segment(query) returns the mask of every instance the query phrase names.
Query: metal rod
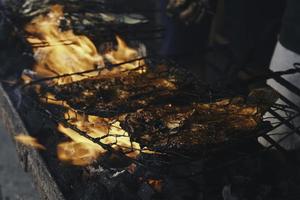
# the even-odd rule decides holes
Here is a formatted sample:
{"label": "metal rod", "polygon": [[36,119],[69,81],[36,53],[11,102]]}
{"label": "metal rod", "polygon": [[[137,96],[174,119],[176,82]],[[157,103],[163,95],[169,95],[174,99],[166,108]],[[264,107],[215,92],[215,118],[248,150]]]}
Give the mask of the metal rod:
{"label": "metal rod", "polygon": [[[104,68],[98,68],[84,71],[71,73],[67,74],[64,74],[56,76],[44,78],[33,81],[22,86],[22,89],[28,86],[38,84],[38,83],[47,81],[57,79],[71,76],[76,75],[82,75],[93,72],[99,72],[108,68],[102,67]],[[108,67],[115,67],[120,66],[125,64],[134,62],[142,60],[147,59],[147,57],[143,57],[135,59],[129,61],[121,62],[123,63],[112,64]]]}

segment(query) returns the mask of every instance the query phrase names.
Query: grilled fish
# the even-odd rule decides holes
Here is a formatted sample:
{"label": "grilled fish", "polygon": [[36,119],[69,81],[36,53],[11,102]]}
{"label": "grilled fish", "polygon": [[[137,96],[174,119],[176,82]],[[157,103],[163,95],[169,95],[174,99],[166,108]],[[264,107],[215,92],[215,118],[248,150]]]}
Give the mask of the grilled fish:
{"label": "grilled fish", "polygon": [[157,151],[188,151],[204,147],[210,147],[215,145],[224,143],[234,137],[239,136],[245,136],[252,131],[256,129],[258,125],[262,122],[263,110],[257,105],[246,104],[244,98],[236,98],[232,99],[225,99],[211,103],[197,103],[187,107],[180,107],[172,105],[167,105],[142,109],[134,113],[129,114],[121,124],[122,128],[128,132],[132,140],[139,143],[142,146]]}
{"label": "grilled fish", "polygon": [[50,88],[46,88],[46,92],[54,93],[56,99],[60,100],[64,100],[73,108],[86,114],[104,117],[113,117],[123,113],[134,112],[139,109],[155,104],[165,104],[169,103],[182,104],[188,104],[197,99],[196,93],[203,99],[207,93],[204,86],[201,85],[193,76],[178,69],[167,69],[161,68],[142,74],[136,72],[132,72],[128,74],[120,74],[112,76],[104,76],[86,79],[68,84],[62,85],[56,85]]}

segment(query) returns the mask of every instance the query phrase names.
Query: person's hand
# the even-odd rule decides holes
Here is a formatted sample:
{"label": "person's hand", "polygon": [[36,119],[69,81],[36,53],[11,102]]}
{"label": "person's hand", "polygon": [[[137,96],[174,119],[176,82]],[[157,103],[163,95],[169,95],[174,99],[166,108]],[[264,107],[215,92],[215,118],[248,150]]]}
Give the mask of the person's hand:
{"label": "person's hand", "polygon": [[210,6],[210,0],[168,0],[167,11],[170,17],[171,16],[179,19],[185,23],[187,24],[196,23],[200,22],[205,15],[209,12]]}

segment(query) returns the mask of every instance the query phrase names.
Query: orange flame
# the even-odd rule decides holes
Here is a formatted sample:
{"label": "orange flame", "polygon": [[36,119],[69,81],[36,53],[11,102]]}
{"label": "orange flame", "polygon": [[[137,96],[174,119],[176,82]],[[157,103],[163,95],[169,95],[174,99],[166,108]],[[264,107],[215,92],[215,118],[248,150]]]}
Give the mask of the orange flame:
{"label": "orange flame", "polygon": [[105,150],[100,146],[94,143],[88,139],[80,135],[75,131],[69,128],[66,128],[60,124],[58,127],[58,130],[68,136],[68,137],[73,140],[70,142],[66,142],[59,144],[57,148],[58,158],[63,161],[68,162],[74,165],[78,165],[81,166],[90,164],[98,158],[101,154],[105,153]]}
{"label": "orange flame", "polygon": [[34,148],[43,150],[47,150],[46,149],[43,145],[39,144],[39,143],[36,138],[34,138],[28,135],[21,134],[16,136],[15,135],[15,140],[18,142],[23,144],[24,145]]}
{"label": "orange flame", "polygon": [[[139,53],[135,49],[128,47],[126,43],[118,36],[116,36],[117,46],[118,46],[116,51],[113,50],[105,54],[105,58],[107,59],[113,64],[123,63],[129,60],[133,60],[138,58],[139,57]],[[146,70],[145,64],[144,60],[141,59],[134,62],[127,63],[120,66],[121,70],[120,68],[121,71],[128,70],[132,70],[137,68],[140,67],[138,71],[141,73],[145,72]]]}
{"label": "orange flame", "polygon": [[[69,119],[72,125],[76,126],[80,130],[86,132],[90,137],[95,138],[102,138],[98,140],[103,144],[110,145],[114,150],[119,151],[128,152],[129,148],[134,150],[127,153],[127,156],[134,158],[140,153],[140,148],[139,143],[131,142],[127,132],[126,132],[120,128],[119,122],[115,122],[109,126],[109,121],[110,120],[94,116],[82,116],[70,110],[64,116]],[[75,165],[87,165],[92,163],[99,157],[104,154],[107,150],[103,149],[100,145],[93,142],[72,129],[64,127],[61,123],[58,127],[59,131],[69,137],[73,141],[63,143],[58,146],[58,158],[61,160],[66,161]]]}
{"label": "orange flame", "polygon": [[[63,10],[61,6],[56,5],[51,8],[51,12],[44,16],[44,15],[39,16],[34,19],[24,29],[34,37],[27,37],[30,44],[45,44],[45,47],[34,49],[35,56],[37,63],[34,69],[40,76],[52,76],[84,71],[93,69],[104,66],[103,57],[98,53],[96,48],[92,41],[85,36],[78,36],[74,34],[72,30],[65,31],[61,31],[58,23],[61,17],[63,17]],[[76,77],[75,80],[79,80],[83,77]],[[66,82],[74,81],[74,80],[70,80]]]}
{"label": "orange flame", "polygon": [[[49,14],[39,16],[32,20],[25,28],[25,29],[31,36],[27,38],[28,42],[34,47],[34,53],[37,63],[34,68],[38,75],[41,76],[49,77],[58,75],[69,74],[91,70],[98,68],[104,68],[104,64],[103,55],[99,54],[96,47],[90,39],[82,35],[75,35],[72,30],[61,31],[59,27],[59,22],[63,15],[63,7],[59,5],[53,5]],[[130,48],[118,35],[116,38],[118,46],[116,51],[112,50],[104,55],[106,59],[113,64],[117,64],[136,59],[139,57],[139,53],[134,49]],[[145,63],[142,61],[137,61],[121,65],[118,70],[113,70],[114,73],[121,71],[134,69]],[[59,79],[58,84],[70,83],[70,82],[84,79],[87,76],[74,75],[70,77]],[[99,72],[94,72],[85,75],[92,76],[97,76]]]}
{"label": "orange flame", "polygon": [[[111,63],[114,64],[122,63],[139,58],[139,54],[137,50],[130,48],[118,35],[116,38],[118,46],[116,50],[112,50],[103,55],[100,55],[92,41],[85,36],[79,35],[75,35],[72,30],[65,31],[61,31],[59,27],[59,21],[63,14],[63,8],[59,5],[55,5],[47,15],[39,16],[32,20],[25,28],[27,32],[31,35],[27,40],[32,44],[37,62],[33,70],[40,76],[45,77],[75,73],[100,68],[104,68],[105,65],[103,57]],[[133,158],[140,154],[141,149],[138,143],[131,142],[127,132],[121,129],[119,122],[114,122],[108,126],[109,120],[94,116],[84,116],[77,113],[65,102],[56,100],[53,94],[48,93],[40,99],[46,103],[64,106],[68,110],[65,114],[65,119],[78,129],[87,133],[89,137],[96,138],[102,138],[98,140],[103,144],[109,145],[117,151],[127,152],[126,155]],[[62,143],[57,146],[58,159],[72,164],[81,166],[90,164],[106,152],[104,148],[88,139],[72,129],[64,127],[62,124],[58,124],[58,130],[71,139],[71,141]],[[56,84],[64,84],[81,80],[88,77],[94,77],[103,75],[116,74],[123,71],[139,68],[139,73],[145,72],[145,67],[138,68],[146,63],[142,60],[140,60],[120,65],[120,67],[110,70],[106,69],[102,73],[94,72],[85,74],[89,76],[74,75],[59,79]]]}

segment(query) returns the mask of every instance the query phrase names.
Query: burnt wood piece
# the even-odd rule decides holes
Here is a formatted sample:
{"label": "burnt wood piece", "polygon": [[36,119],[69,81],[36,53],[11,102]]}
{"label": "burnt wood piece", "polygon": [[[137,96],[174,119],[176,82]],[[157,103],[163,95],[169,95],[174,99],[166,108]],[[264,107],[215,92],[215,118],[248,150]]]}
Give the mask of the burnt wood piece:
{"label": "burnt wood piece", "polygon": [[90,1],[70,0],[25,0],[21,1],[17,0],[4,0],[3,3],[4,7],[8,10],[16,14],[19,14],[21,18],[22,17],[29,18],[48,12],[51,5],[58,4],[63,5],[66,9],[67,10],[74,13],[74,12],[93,11],[95,12],[104,11],[111,8],[112,6],[116,6],[118,2],[116,1],[112,2],[111,0],[94,0]]}
{"label": "burnt wood piece", "polygon": [[129,114],[121,124],[122,128],[128,132],[132,140],[139,143],[144,147],[147,147],[153,150],[164,152],[168,151],[195,152],[202,148],[206,150],[211,147],[215,147],[219,145],[238,138],[249,137],[262,121],[263,112],[259,105],[247,104],[243,98],[238,98],[221,100],[213,103],[198,103],[188,107],[179,107],[171,105],[166,105],[159,107],[152,107]]}
{"label": "burnt wood piece", "polygon": [[[71,0],[57,1],[59,0],[26,0],[22,1],[16,0],[6,0],[0,3],[1,10],[5,15],[13,24],[17,25],[17,32],[23,32],[22,28],[34,17],[48,13],[51,9],[51,5],[59,4],[63,6],[65,15],[58,22],[62,30],[67,30],[72,29],[77,34],[83,34],[88,36],[96,42],[104,42],[112,40],[116,33],[120,34],[124,37],[131,40],[142,39],[157,39],[152,34],[155,32],[160,33],[162,32],[161,28],[158,29],[154,24],[149,27],[149,22],[154,20],[149,18],[149,14],[145,16],[143,12],[138,9],[134,9],[130,11],[126,11],[119,3],[119,0],[115,2],[104,0],[87,1]],[[150,28],[149,33],[145,33],[144,31]],[[0,28],[1,26],[1,19],[2,15],[0,12]],[[131,0],[130,4],[135,5]],[[113,6],[119,9],[112,9]],[[128,1],[126,5],[130,7]],[[136,37],[136,35],[140,35],[140,37]]]}
{"label": "burnt wood piece", "polygon": [[[45,164],[40,154],[37,150],[30,148],[26,147],[20,143],[16,143],[16,150],[20,160],[22,166],[26,172],[31,172],[35,185],[39,192],[41,199],[56,200],[63,200],[65,199],[62,194],[53,178]],[[0,119],[4,125],[7,132],[13,137],[19,134],[29,135],[18,113],[15,109],[9,97],[3,88],[0,82]]]}
{"label": "burnt wood piece", "polygon": [[163,67],[158,67],[158,69],[142,74],[134,71],[127,73],[120,73],[116,75],[105,75],[98,78],[91,78],[76,82],[64,85],[57,85],[49,88],[45,87],[44,93],[49,92],[53,93],[58,100],[65,100],[70,106],[78,111],[91,115],[95,115],[103,117],[113,117],[124,113],[133,112],[139,109],[155,104],[165,104],[170,103],[187,105],[194,101],[207,97],[208,92],[206,91],[207,87],[198,82],[191,74],[182,70],[173,68],[171,69],[167,69]]}

